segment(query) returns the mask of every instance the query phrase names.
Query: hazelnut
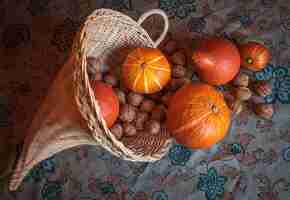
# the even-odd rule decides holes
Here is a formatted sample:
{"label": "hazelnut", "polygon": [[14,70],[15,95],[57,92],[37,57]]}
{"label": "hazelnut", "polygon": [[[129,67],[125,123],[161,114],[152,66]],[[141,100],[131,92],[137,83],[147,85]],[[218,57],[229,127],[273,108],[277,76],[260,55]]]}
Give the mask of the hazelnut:
{"label": "hazelnut", "polygon": [[132,122],[136,117],[136,108],[131,105],[127,104],[125,104],[121,106],[120,114],[119,117],[121,121],[126,122]]}
{"label": "hazelnut", "polygon": [[170,58],[170,60],[171,60],[173,64],[182,65],[182,66],[186,64],[186,58],[185,54],[181,51],[178,51],[174,53]]}
{"label": "hazelnut", "polygon": [[149,133],[154,134],[158,134],[160,132],[161,128],[160,123],[158,121],[154,120],[148,120],[150,121],[146,122],[146,129]]}
{"label": "hazelnut", "polygon": [[117,88],[114,88],[114,90],[118,98],[120,103],[122,104],[126,104],[126,97],[125,93],[121,90]]}
{"label": "hazelnut", "polygon": [[123,135],[123,126],[122,128],[121,124],[115,124],[110,130],[115,136],[117,139],[121,139]]}
{"label": "hazelnut", "polygon": [[251,100],[254,104],[264,103],[265,101],[263,97],[256,95],[252,95]]}
{"label": "hazelnut", "polygon": [[170,92],[166,93],[166,94],[162,96],[161,100],[163,104],[169,106],[170,100],[170,99],[173,95],[173,93],[171,92]]}
{"label": "hazelnut", "polygon": [[238,99],[242,101],[245,101],[250,99],[252,95],[252,93],[250,89],[246,87],[238,87],[234,89],[234,96]]}
{"label": "hazelnut", "polygon": [[227,103],[229,107],[232,112],[232,114],[237,115],[239,115],[243,109],[243,106],[241,101],[237,100],[232,100],[234,101],[228,101]]}
{"label": "hazelnut", "polygon": [[137,93],[131,92],[130,92],[128,96],[128,101],[131,105],[136,106],[136,107],[140,105],[144,98],[143,95]]}
{"label": "hazelnut", "polygon": [[163,105],[159,105],[157,106],[152,110],[151,115],[151,119],[159,121],[163,121],[165,119],[166,113],[166,109]]}
{"label": "hazelnut", "polygon": [[154,101],[153,101],[149,99],[145,99],[142,103],[140,109],[141,111],[150,112],[152,111],[155,105]]}
{"label": "hazelnut", "polygon": [[259,81],[255,83],[254,82],[253,88],[257,95],[258,94],[260,96],[264,97],[270,95],[272,91],[271,89],[271,85],[266,81]]}
{"label": "hazelnut", "polygon": [[137,130],[143,130],[145,122],[147,121],[149,117],[148,113],[144,112],[138,112],[137,115],[136,119],[135,124]]}
{"label": "hazelnut", "polygon": [[175,65],[172,69],[172,76],[175,78],[181,78],[185,76],[186,74],[186,70],[187,72],[186,68],[180,65]]}
{"label": "hazelnut", "polygon": [[242,74],[238,74],[238,76],[234,79],[233,83],[235,84],[233,85],[244,87],[248,87],[249,83],[249,76],[247,74],[241,73]]}
{"label": "hazelnut", "polygon": [[257,104],[254,106],[255,112],[259,117],[266,119],[271,119],[274,113],[274,108],[272,104],[259,103],[261,104]]}
{"label": "hazelnut", "polygon": [[135,136],[137,134],[137,130],[136,129],[132,124],[128,123],[124,123],[123,126],[124,135],[128,137],[133,136]]}
{"label": "hazelnut", "polygon": [[164,48],[164,52],[168,54],[171,54],[176,50],[177,46],[177,42],[174,40],[170,40],[165,44]]}
{"label": "hazelnut", "polygon": [[171,91],[175,91],[184,85],[191,82],[192,81],[188,78],[172,78],[169,84],[169,88]]}
{"label": "hazelnut", "polygon": [[114,76],[110,74],[108,74],[104,77],[104,81],[109,84],[113,86],[111,87],[116,87],[118,84],[118,79]]}

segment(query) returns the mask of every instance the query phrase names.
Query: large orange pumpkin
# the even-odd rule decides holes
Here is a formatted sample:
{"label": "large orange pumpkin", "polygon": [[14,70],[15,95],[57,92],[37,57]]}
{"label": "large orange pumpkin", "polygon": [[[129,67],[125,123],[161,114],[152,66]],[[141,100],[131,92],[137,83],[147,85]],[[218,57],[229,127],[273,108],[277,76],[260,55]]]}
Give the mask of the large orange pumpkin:
{"label": "large orange pumpkin", "polygon": [[154,93],[159,91],[169,82],[171,75],[171,68],[169,63],[166,58],[160,50],[155,48],[136,48],[128,55],[123,65],[122,70],[122,78],[126,87],[130,89],[135,92],[142,93]]}
{"label": "large orange pumpkin", "polygon": [[212,85],[221,85],[227,83],[233,79],[239,71],[240,67],[240,56],[239,52],[237,48],[233,43],[228,40],[221,38],[208,38],[206,39],[201,39],[195,42],[195,46],[196,45],[192,55],[192,59],[195,65],[195,69],[198,73],[200,79]]}
{"label": "large orange pumpkin", "polygon": [[186,85],[179,89],[171,99],[167,114],[167,120],[166,125],[169,130],[178,143],[182,144],[190,148],[197,149],[203,149],[208,148],[215,144],[225,137],[230,125],[230,111],[226,104],[222,93],[218,91],[213,87],[209,85],[201,83],[192,83]]}
{"label": "large orange pumpkin", "polygon": [[240,47],[240,51],[242,62],[242,66],[250,70],[254,71],[258,71],[263,69],[269,61],[271,56],[270,53],[270,51],[263,45],[259,43],[255,42],[247,42],[249,43],[242,44]]}
{"label": "large orange pumpkin", "polygon": [[106,122],[108,128],[112,127],[117,118],[119,114],[119,101],[117,96],[110,85],[103,83],[99,81],[92,81],[91,84],[92,89],[93,89],[96,100],[97,100],[100,107],[101,113],[103,117]]}

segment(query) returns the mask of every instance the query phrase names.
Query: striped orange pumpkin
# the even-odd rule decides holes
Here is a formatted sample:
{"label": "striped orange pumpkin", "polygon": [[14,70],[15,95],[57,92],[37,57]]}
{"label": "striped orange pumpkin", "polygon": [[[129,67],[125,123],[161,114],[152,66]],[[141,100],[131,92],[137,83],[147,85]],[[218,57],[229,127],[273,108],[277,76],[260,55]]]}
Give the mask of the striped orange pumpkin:
{"label": "striped orange pumpkin", "polygon": [[220,141],[226,136],[230,125],[230,111],[224,99],[223,94],[210,85],[201,83],[194,83],[185,85],[176,92],[171,99],[167,113],[167,120],[166,125],[172,136],[181,144],[193,149],[206,149]]}
{"label": "striped orange pumpkin", "polygon": [[171,69],[170,65],[165,56],[159,49],[155,48],[136,48],[130,53],[128,55],[122,67],[122,79],[126,87],[131,90],[135,92],[142,93],[148,93],[146,94],[154,93],[159,91],[169,82],[171,75]]}

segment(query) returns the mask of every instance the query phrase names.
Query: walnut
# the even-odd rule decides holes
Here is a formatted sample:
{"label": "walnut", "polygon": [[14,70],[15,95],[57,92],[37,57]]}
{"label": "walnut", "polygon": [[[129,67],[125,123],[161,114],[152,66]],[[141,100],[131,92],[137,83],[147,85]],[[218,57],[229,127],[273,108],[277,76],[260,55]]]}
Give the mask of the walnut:
{"label": "walnut", "polygon": [[241,101],[237,100],[232,100],[234,101],[228,101],[227,103],[229,107],[232,112],[232,114],[237,115],[239,115],[242,111],[243,109],[243,105]]}
{"label": "walnut", "polygon": [[126,122],[132,122],[136,117],[136,108],[131,105],[127,104],[125,104],[121,106],[120,114],[119,117],[121,121]]}
{"label": "walnut", "polygon": [[181,51],[178,51],[174,53],[170,58],[170,60],[171,60],[173,64],[182,65],[182,66],[186,64],[186,58],[185,54]]}
{"label": "walnut", "polygon": [[141,111],[150,112],[152,111],[155,105],[154,101],[153,101],[149,99],[145,99],[142,103],[140,109]]}
{"label": "walnut", "polygon": [[154,106],[156,107],[152,110],[151,115],[151,119],[159,121],[159,122],[164,120],[166,116],[166,108],[162,105],[157,105],[159,106]]}
{"label": "walnut", "polygon": [[177,78],[181,78],[185,77],[187,71],[186,68],[181,65],[175,65],[172,69],[172,77]]}
{"label": "walnut", "polygon": [[131,105],[136,106],[136,107],[140,105],[144,98],[143,95],[137,93],[131,92],[130,92],[128,96],[128,101]]}
{"label": "walnut", "polygon": [[117,88],[114,88],[114,90],[118,98],[120,103],[122,104],[126,104],[126,97],[125,93],[121,90]]}
{"label": "walnut", "polygon": [[234,89],[234,96],[238,99],[242,101],[246,101],[250,99],[252,95],[252,93],[250,89],[246,87],[238,87]]}
{"label": "walnut", "polygon": [[118,84],[118,79],[114,76],[110,74],[106,74],[108,75],[105,75],[104,80],[105,82],[111,85],[113,86],[111,87],[116,87]]}
{"label": "walnut", "polygon": [[115,136],[117,139],[121,139],[123,135],[123,128],[121,124],[118,123],[114,125],[110,130]]}
{"label": "walnut", "polygon": [[135,124],[137,130],[142,130],[144,129],[144,125],[146,121],[147,121],[149,117],[148,113],[144,112],[138,112],[137,115],[136,119]]}
{"label": "walnut", "polygon": [[270,84],[266,81],[256,81],[258,82],[254,83],[253,88],[256,94],[258,94],[260,96],[264,97],[270,95],[272,93],[272,89]]}
{"label": "walnut", "polygon": [[146,129],[149,133],[154,134],[158,134],[160,132],[161,128],[160,123],[158,121],[154,120],[150,120],[146,122]]}
{"label": "walnut", "polygon": [[273,116],[274,112],[274,108],[272,104],[269,104],[262,103],[254,105],[254,110],[257,115],[262,118],[267,119],[271,119]]}
{"label": "walnut", "polygon": [[249,76],[246,74],[242,73],[240,74],[235,78],[233,82],[235,84],[233,85],[244,87],[248,87],[249,83]]}
{"label": "walnut", "polygon": [[135,136],[137,134],[137,130],[136,129],[132,124],[128,123],[124,123],[123,126],[124,135],[128,137],[133,136]]}

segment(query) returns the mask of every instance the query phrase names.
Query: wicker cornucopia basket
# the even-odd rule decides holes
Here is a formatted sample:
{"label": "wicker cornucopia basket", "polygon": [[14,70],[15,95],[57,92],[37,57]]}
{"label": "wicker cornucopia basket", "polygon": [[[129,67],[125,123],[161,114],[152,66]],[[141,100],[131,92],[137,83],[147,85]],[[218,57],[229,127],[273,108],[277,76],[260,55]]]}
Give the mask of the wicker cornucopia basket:
{"label": "wicker cornucopia basket", "polygon": [[[75,39],[72,53],[75,58],[74,67],[74,85],[75,97],[79,110],[86,122],[94,138],[98,144],[102,146],[113,154],[125,160],[138,161],[152,161],[159,160],[167,151],[171,143],[171,140],[167,131],[163,130],[157,135],[140,135],[131,138],[124,143],[118,140],[110,131],[100,113],[100,108],[91,87],[87,70],[86,57],[95,57],[109,63],[110,67],[119,68],[127,55],[129,49],[136,47],[147,47],[156,48],[164,38],[168,30],[168,19],[165,13],[158,9],[153,9],[141,16],[137,22],[127,16],[115,11],[107,9],[101,9],[96,11],[88,17]],[[156,42],[153,41],[145,30],[140,26],[145,19],[153,14],[157,14],[163,17],[165,26],[162,34]]]}

